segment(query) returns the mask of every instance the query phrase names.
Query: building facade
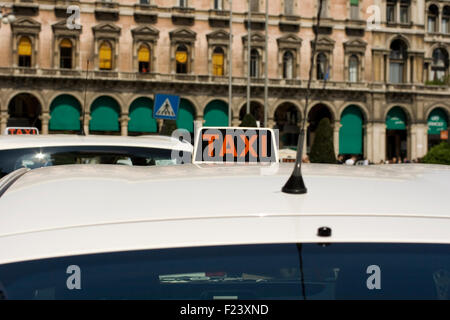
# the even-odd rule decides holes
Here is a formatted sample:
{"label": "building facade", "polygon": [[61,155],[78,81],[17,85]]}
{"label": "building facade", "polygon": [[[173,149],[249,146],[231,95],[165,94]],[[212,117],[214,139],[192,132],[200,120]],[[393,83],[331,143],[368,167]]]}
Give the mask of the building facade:
{"label": "building facade", "polygon": [[[193,132],[193,121],[202,121],[205,126],[228,125],[228,78],[231,63],[233,71],[232,125],[238,125],[246,112],[247,74],[251,75],[251,96],[250,111],[263,125],[280,129],[280,141],[283,146],[295,146],[304,109],[306,88],[311,58],[315,61],[312,86],[312,100],[307,111],[307,150],[311,146],[318,123],[324,117],[329,118],[334,128],[335,151],[344,155],[358,154],[374,162],[399,157],[413,159],[422,157],[430,147],[440,141],[440,132],[448,128],[450,109],[449,71],[450,5],[449,1],[401,0],[324,0],[316,57],[311,57],[318,1],[282,0],[269,2],[268,62],[265,58],[265,0],[233,1],[232,56],[230,60],[230,0],[138,0],[107,1],[53,0],[13,0],[5,3],[4,12],[13,12],[17,19],[10,24],[0,26],[0,126],[2,133],[7,126],[37,126],[43,134],[78,132],[83,124],[87,133],[132,135],[158,133],[163,122],[152,117],[154,95],[158,93],[175,94],[181,97],[177,126]],[[269,79],[269,96],[267,106],[267,124],[264,123],[264,70],[267,63]],[[366,23],[378,14],[379,18],[376,29]]]}

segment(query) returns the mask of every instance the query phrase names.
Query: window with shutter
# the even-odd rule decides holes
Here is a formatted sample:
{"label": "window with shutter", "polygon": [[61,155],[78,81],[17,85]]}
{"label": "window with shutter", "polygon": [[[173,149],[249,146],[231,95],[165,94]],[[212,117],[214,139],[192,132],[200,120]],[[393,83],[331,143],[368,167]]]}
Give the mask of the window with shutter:
{"label": "window with shutter", "polygon": [[112,68],[112,51],[111,46],[108,42],[103,42],[100,47],[99,52],[99,69],[102,70],[111,70]]}

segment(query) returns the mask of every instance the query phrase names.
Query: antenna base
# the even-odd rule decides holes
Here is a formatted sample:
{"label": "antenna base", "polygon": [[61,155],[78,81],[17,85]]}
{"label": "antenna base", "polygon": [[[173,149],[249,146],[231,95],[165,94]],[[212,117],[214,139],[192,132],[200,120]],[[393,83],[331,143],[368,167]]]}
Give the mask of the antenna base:
{"label": "antenna base", "polygon": [[307,193],[307,189],[304,183],[302,175],[291,175],[289,179],[283,187],[282,190],[283,193],[294,194],[303,194]]}

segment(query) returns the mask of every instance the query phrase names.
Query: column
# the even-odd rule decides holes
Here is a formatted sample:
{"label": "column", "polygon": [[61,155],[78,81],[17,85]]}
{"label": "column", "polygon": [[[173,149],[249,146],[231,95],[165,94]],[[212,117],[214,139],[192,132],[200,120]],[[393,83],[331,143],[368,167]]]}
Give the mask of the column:
{"label": "column", "polygon": [[233,117],[232,121],[232,125],[233,127],[237,127],[239,126],[241,122],[238,117]]}
{"label": "column", "polygon": [[416,69],[415,76],[415,81],[418,83],[423,83],[423,76],[424,72],[423,63],[424,63],[423,58],[422,56],[417,56],[414,61],[415,61],[415,71]]}
{"label": "column", "polygon": [[339,152],[339,131],[341,126],[342,126],[339,121],[335,121],[334,123],[333,130],[333,141],[335,154],[336,158]]}
{"label": "column", "polygon": [[8,111],[6,110],[4,110],[0,112],[0,135],[4,134],[5,131],[7,126],[7,122],[9,117]]}
{"label": "column", "polygon": [[83,119],[83,114],[80,118],[82,126],[83,124],[84,130],[85,135],[89,135],[89,124],[91,119],[90,112],[85,112],[84,117],[84,122]]}
{"label": "column", "polygon": [[389,59],[387,54],[385,54],[384,57],[384,73],[384,77],[383,81],[386,83],[388,83],[390,81],[389,74],[390,71],[389,66]]}
{"label": "column", "polygon": [[371,138],[367,139],[372,141],[372,146],[367,146],[372,149],[372,158],[371,160],[375,163],[379,163],[382,159],[384,162],[386,155],[386,124],[382,122],[374,122],[372,125],[372,131]]}
{"label": "column", "polygon": [[204,121],[205,123],[204,116],[203,114],[197,114],[195,118],[195,121],[198,121],[203,127]]}
{"label": "column", "polygon": [[199,128],[203,127],[204,123],[205,123],[204,116],[203,114],[197,114],[194,121],[194,130],[193,135],[191,138],[190,136],[191,142],[194,146],[196,140],[198,139],[197,132]]}
{"label": "column", "polygon": [[39,118],[41,121],[41,130],[40,134],[47,135],[48,133],[49,121],[51,117],[49,113],[50,112],[43,112],[41,116],[39,116]]}
{"label": "column", "polygon": [[396,17],[396,23],[400,23],[401,19],[400,18],[400,1],[397,1],[396,4],[396,11],[395,9]]}
{"label": "column", "polygon": [[123,136],[127,136],[128,134],[128,123],[130,119],[128,116],[128,113],[122,113],[120,118],[119,119],[120,124],[121,128],[121,135]]}
{"label": "column", "polygon": [[441,25],[442,27],[442,10],[440,7],[439,10],[440,11],[438,15],[436,23],[437,23],[436,30],[436,32],[441,33],[443,32]]}
{"label": "column", "polygon": [[266,127],[269,128],[274,128],[274,127],[276,124],[273,118],[272,117],[268,117],[267,123]]}
{"label": "column", "polygon": [[363,126],[364,132],[364,141],[363,143],[364,147],[363,154],[364,152],[364,157],[368,159],[370,161],[376,163],[373,156],[373,124],[371,123],[367,123]]}
{"label": "column", "polygon": [[158,134],[159,132],[160,134],[163,126],[164,120],[162,119],[156,119],[157,123]]}
{"label": "column", "polygon": [[410,82],[411,76],[410,78],[411,72],[411,62],[409,53],[407,56],[406,63],[406,70],[405,79],[403,79],[403,82],[406,83],[410,83],[411,81]]}
{"label": "column", "polygon": [[[384,82],[384,62],[383,55],[378,53],[377,53],[373,55],[373,71],[372,80],[376,82]],[[362,64],[361,62],[361,66],[362,68]]]}
{"label": "column", "polygon": [[427,124],[421,123],[411,124],[410,129],[411,141],[410,145],[410,160],[411,160],[423,157],[427,153],[428,133],[428,128]]}

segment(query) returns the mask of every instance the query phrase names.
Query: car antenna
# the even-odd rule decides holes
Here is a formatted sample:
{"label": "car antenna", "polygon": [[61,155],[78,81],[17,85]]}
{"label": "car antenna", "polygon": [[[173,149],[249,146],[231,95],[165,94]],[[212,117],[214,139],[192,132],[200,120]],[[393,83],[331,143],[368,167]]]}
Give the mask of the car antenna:
{"label": "car antenna", "polygon": [[302,120],[302,125],[301,127],[297,145],[297,154],[294,169],[290,177],[286,183],[282,188],[282,192],[290,194],[303,194],[307,193],[307,189],[304,182],[302,175],[301,167],[302,163],[302,157],[304,145],[305,129],[307,113],[311,89],[312,76],[313,72],[317,41],[318,41],[318,37],[323,0],[319,0],[319,6],[317,14],[317,25],[313,26],[314,38],[311,57],[310,62],[309,77],[306,91],[304,112]]}
{"label": "car antenna", "polygon": [[86,100],[87,88],[88,84],[89,68],[89,59],[87,59],[86,79],[85,83],[84,92],[84,101],[82,113],[82,118],[80,131],[80,135],[86,136],[84,135],[86,135],[84,127],[85,120]]}

